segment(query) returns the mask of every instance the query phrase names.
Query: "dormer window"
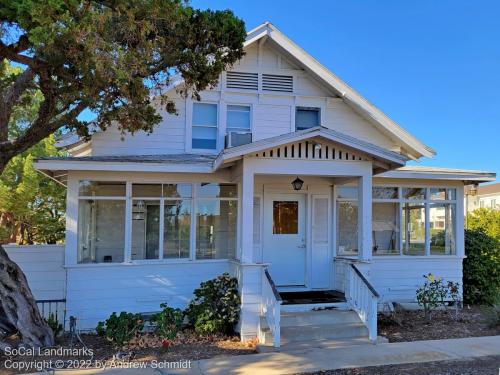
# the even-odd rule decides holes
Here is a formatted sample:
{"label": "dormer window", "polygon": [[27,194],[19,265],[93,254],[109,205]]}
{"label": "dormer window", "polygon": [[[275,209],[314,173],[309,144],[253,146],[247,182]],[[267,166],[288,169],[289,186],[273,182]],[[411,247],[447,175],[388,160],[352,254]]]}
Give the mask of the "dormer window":
{"label": "dormer window", "polygon": [[193,103],[192,124],[192,149],[203,149],[207,150],[216,149],[217,145],[217,134],[218,132],[217,127],[218,121],[217,108],[218,108],[216,104],[202,103]]}
{"label": "dormer window", "polygon": [[315,127],[320,126],[320,108],[298,107],[296,109],[295,123],[296,125],[296,131],[303,130]]}

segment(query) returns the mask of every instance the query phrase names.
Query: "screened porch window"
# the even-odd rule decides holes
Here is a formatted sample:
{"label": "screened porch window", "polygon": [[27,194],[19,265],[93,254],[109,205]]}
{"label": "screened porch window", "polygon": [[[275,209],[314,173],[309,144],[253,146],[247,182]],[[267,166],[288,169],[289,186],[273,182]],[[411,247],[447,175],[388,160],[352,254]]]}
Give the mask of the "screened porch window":
{"label": "screened porch window", "polygon": [[337,196],[336,202],[337,220],[337,253],[340,255],[354,255],[358,253],[358,186],[341,186],[336,188]]}
{"label": "screened porch window", "polygon": [[218,119],[217,111],[218,107],[216,104],[200,103],[193,103],[192,122],[192,149],[216,149],[217,145]]}

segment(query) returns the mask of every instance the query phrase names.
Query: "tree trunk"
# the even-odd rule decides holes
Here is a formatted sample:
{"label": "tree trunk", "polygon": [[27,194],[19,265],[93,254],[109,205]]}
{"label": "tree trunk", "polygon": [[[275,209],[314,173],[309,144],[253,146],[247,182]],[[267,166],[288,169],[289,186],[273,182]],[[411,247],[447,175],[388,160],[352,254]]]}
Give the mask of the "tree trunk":
{"label": "tree trunk", "polygon": [[0,244],[0,348],[6,346],[5,338],[12,334],[17,333],[20,338],[20,345],[28,347],[39,347],[52,346],[54,342],[53,332],[41,316],[24,274],[18,265],[11,260],[2,246]]}

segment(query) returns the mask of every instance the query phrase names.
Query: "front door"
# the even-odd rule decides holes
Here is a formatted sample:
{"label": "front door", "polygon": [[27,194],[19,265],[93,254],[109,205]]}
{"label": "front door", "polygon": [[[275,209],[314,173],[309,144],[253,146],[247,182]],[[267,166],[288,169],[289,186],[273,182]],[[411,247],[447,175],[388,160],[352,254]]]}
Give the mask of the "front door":
{"label": "front door", "polygon": [[263,257],[264,262],[270,264],[269,269],[271,276],[277,286],[305,286],[306,254],[305,223],[305,196],[302,194],[284,194],[271,194],[266,197],[264,207],[264,240]]}

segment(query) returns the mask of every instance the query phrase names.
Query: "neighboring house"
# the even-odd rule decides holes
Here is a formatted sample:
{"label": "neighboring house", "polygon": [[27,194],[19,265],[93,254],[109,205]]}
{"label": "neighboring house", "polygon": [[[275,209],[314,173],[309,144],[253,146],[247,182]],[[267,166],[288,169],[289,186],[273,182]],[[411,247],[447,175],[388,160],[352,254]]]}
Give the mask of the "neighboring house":
{"label": "neighboring house", "polygon": [[500,183],[496,183],[480,186],[467,186],[465,190],[465,211],[471,212],[479,208],[483,208],[500,209]]}
{"label": "neighboring house", "polygon": [[[72,157],[38,159],[36,168],[67,186],[67,225],[65,266],[67,270],[67,316],[76,316],[79,328],[90,329],[114,311],[150,312],[158,310],[160,302],[184,308],[199,283],[228,271],[239,280],[242,303],[239,329],[243,339],[258,336],[279,346],[280,333],[288,336],[298,321],[290,321],[290,311],[305,311],[322,305],[355,310],[373,340],[376,336],[376,308],[389,301],[415,302],[415,289],[429,272],[461,283],[464,252],[463,219],[464,185],[495,180],[494,173],[406,166],[407,161],[432,156],[436,153],[395,123],[269,23],[265,23],[248,33],[243,60],[222,75],[219,86],[201,93],[201,102],[180,98],[173,86],[169,96],[176,101],[177,115],[161,112],[165,119],[152,134],[125,135],[122,141],[117,128],[95,133],[87,143],[70,135],[61,141]],[[341,327],[329,330],[310,325],[310,330],[300,329],[305,338],[321,334],[340,337]]]}

